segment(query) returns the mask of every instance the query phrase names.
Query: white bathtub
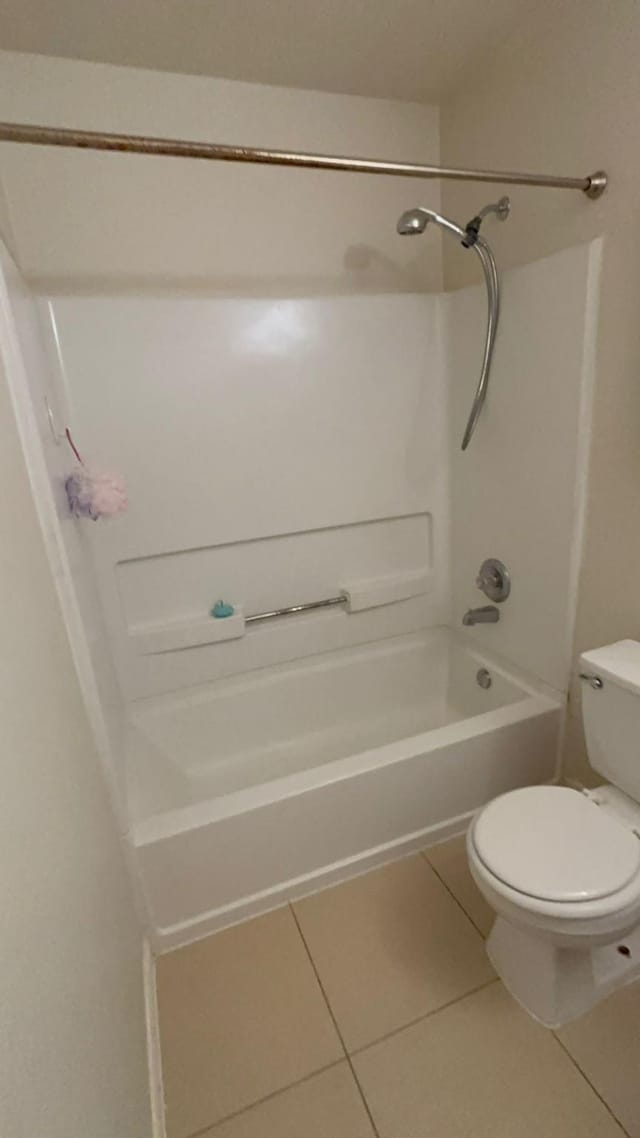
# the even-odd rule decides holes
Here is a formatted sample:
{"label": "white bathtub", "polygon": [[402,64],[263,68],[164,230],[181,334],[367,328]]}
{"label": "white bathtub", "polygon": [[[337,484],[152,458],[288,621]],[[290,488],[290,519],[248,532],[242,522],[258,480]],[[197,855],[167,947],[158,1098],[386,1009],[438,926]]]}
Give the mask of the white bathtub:
{"label": "white bathtub", "polygon": [[[470,813],[489,798],[514,787],[554,778],[564,703],[558,696],[519,677],[440,628],[263,670],[182,694],[139,702],[134,713],[128,756],[137,859],[157,947],[171,947],[461,831]],[[475,678],[480,667],[490,670],[492,686],[483,690]]]}

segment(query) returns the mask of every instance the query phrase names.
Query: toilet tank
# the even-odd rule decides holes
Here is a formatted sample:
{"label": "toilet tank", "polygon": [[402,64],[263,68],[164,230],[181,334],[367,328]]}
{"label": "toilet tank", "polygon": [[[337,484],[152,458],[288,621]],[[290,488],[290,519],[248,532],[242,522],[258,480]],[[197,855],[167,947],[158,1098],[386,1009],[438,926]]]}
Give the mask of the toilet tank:
{"label": "toilet tank", "polygon": [[635,800],[640,803],[640,643],[632,640],[624,640],[583,654],[580,658],[580,672],[582,676],[582,710],[588,756],[592,766],[610,782]]}

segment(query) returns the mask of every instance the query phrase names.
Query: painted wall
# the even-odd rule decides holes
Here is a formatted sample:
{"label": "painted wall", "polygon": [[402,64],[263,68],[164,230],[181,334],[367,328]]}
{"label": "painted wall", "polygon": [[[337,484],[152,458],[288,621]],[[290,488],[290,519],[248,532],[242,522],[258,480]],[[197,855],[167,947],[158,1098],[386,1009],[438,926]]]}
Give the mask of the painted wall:
{"label": "painted wall", "polygon": [[60,1138],[90,1133],[95,1138],[151,1135],[141,968],[141,935],[119,840],[82,700],[32,498],[3,370],[0,376],[0,476],[5,491],[0,497],[0,587],[4,601],[0,682],[3,776],[0,803],[0,900],[3,928],[0,1003],[2,1007],[0,1132],[17,1138],[40,1134]]}
{"label": "painted wall", "polygon": [[[436,233],[420,244],[396,240],[395,218],[422,196],[438,209],[439,185],[419,186],[415,180],[165,159],[44,150],[6,144],[0,148],[1,166],[13,232],[12,250],[30,282],[50,291],[132,291],[184,288],[235,294],[285,296],[439,289],[441,282],[440,240]],[[5,119],[65,126],[410,161],[438,161],[438,108],[425,105],[287,89],[0,52],[0,98]]]}
{"label": "painted wall", "polygon": [[[637,109],[640,104],[640,10],[634,0],[591,0],[586,19],[584,5],[555,6],[538,20],[536,34],[513,36],[495,51],[492,63],[442,106],[442,160],[448,164],[585,175],[602,166],[610,173],[611,185],[601,200],[593,204],[577,192],[512,188],[513,215],[506,224],[486,227],[501,267],[520,264],[599,235],[604,234],[600,309],[597,340],[594,420],[584,561],[580,578],[574,666],[578,651],[627,637],[640,638],[640,611],[637,579],[640,560],[640,385],[637,380],[640,367],[640,230],[637,223],[640,158],[637,143]],[[447,213],[465,219],[491,196],[491,190],[447,182],[443,200]],[[578,682],[574,682],[566,754],[568,774],[588,777],[581,734]],[[445,248],[448,287],[469,281],[476,267],[454,247]]]}

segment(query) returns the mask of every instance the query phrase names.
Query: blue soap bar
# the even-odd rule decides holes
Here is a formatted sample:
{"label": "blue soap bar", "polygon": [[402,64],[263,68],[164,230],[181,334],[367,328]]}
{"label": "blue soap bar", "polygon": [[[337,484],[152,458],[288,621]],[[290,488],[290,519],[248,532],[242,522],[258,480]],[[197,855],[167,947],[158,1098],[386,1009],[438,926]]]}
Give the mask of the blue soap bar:
{"label": "blue soap bar", "polygon": [[215,618],[220,619],[229,617],[233,615],[235,611],[234,606],[221,600],[216,602],[210,614]]}

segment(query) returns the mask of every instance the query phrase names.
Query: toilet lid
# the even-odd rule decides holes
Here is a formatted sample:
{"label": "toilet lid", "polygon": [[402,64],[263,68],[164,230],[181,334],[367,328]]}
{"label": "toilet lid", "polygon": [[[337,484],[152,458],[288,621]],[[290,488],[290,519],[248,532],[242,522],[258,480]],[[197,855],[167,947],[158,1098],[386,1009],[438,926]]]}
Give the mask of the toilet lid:
{"label": "toilet lid", "polygon": [[633,832],[616,821],[588,798],[576,790],[554,786],[541,786],[512,791],[494,800],[476,817],[473,830],[473,843],[480,859],[491,873],[512,888],[528,896],[551,901],[585,901],[609,896],[625,887],[640,870],[640,842]]}

